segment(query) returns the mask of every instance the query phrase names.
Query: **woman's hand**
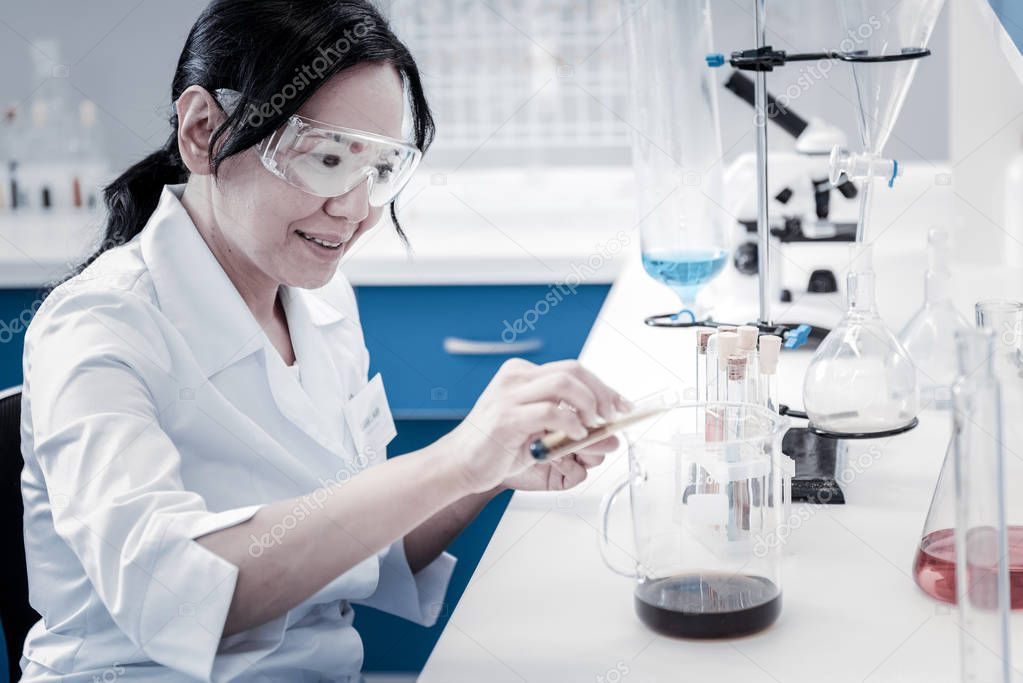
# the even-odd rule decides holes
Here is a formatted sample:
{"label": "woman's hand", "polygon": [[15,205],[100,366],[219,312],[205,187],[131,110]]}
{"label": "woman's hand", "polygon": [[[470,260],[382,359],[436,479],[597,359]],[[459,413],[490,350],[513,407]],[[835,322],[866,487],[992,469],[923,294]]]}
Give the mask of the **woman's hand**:
{"label": "woman's hand", "polygon": [[619,442],[617,437],[611,436],[574,453],[549,462],[537,462],[525,470],[504,480],[502,487],[520,490],[541,490],[560,491],[572,488],[586,479],[588,470],[601,464],[604,460],[605,454],[618,448]]}
{"label": "woman's hand", "polygon": [[605,453],[617,446],[617,440],[612,437],[570,456],[548,463],[537,463],[529,453],[529,444],[548,431],[563,431],[574,439],[585,437],[588,426],[595,426],[602,420],[611,420],[630,408],[627,401],[574,360],[537,365],[522,359],[511,359],[502,365],[464,421],[454,430],[443,438],[454,457],[460,458],[464,483],[470,492],[483,492],[501,484],[521,488],[561,490],[575,485],[584,479],[588,468],[600,463]]}

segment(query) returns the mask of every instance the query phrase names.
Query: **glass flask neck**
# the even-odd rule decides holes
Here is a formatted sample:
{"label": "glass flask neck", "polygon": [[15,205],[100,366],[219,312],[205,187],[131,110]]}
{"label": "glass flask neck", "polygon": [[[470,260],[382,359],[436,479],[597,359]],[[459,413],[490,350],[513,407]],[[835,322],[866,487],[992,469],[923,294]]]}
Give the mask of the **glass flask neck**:
{"label": "glass flask neck", "polygon": [[853,263],[847,276],[848,302],[850,312],[865,314],[873,314],[875,310],[875,276],[872,265],[872,253],[869,246],[864,248],[858,254],[853,250]]}
{"label": "glass flask neck", "polygon": [[925,281],[925,304],[934,304],[951,302],[951,273],[949,267],[948,233],[944,230],[937,228],[930,230],[928,238],[928,268]]}

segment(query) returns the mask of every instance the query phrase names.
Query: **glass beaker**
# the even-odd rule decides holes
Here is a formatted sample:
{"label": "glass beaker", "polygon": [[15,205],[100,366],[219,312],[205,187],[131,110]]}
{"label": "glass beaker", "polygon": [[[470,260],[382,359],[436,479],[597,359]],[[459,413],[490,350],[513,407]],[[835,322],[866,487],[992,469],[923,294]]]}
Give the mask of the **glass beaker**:
{"label": "glass beaker", "polygon": [[928,235],[928,268],[925,278],[925,299],[922,307],[909,321],[899,335],[899,340],[916,368],[920,392],[920,404],[922,408],[949,409],[952,403],[951,390],[958,374],[955,332],[971,329],[969,323],[956,309],[951,296],[952,279],[949,267],[949,232],[943,228],[932,228]]}
{"label": "glass beaker", "polygon": [[875,284],[870,245],[851,245],[850,250],[852,264],[847,279],[849,308],[838,324],[819,346],[806,372],[803,390],[805,407],[812,430],[829,436],[851,438],[897,433],[915,424],[918,407],[918,391],[914,366],[899,342],[881,319],[875,304]]}
{"label": "glass beaker", "polygon": [[712,53],[710,0],[624,0],[622,4],[630,78],[633,164],[637,173],[642,261],[647,274],[674,290],[684,306],[692,312],[694,319],[704,319],[706,311],[697,306],[697,293],[726,267],[728,252],[727,228],[733,222],[725,208],[721,149],[715,72],[706,66],[705,56]]}
{"label": "glass beaker", "polygon": [[[1023,367],[1019,355],[1021,332],[1023,328],[1023,303],[1003,300],[979,302],[976,307],[977,322],[982,331],[957,332],[959,378],[953,390],[955,413],[953,433],[930,505],[914,563],[914,577],[919,587],[932,597],[951,604],[957,602],[957,556],[960,551],[958,540],[962,519],[995,519],[990,507],[998,504],[1000,480],[1013,492],[1004,505],[1012,609],[1023,609],[1023,498],[1015,494],[1023,485],[1023,426],[1018,418],[1023,412]],[[980,522],[970,522],[967,553],[977,559],[990,546],[992,537],[979,532]],[[964,467],[976,473],[968,484],[963,481]],[[965,495],[969,497],[969,505],[963,509]],[[982,577],[984,572],[974,571],[975,576]]]}
{"label": "glass beaker", "polygon": [[[785,507],[782,487],[788,484],[782,460],[781,443],[788,419],[756,405],[738,403],[686,403],[625,433],[629,446],[629,474],[608,493],[601,505],[602,522],[601,553],[611,570],[636,580],[634,595],[637,614],[646,625],[662,634],[691,638],[733,637],[769,627],[780,615],[782,590],[780,564]],[[627,487],[630,493],[635,566],[620,569],[608,556],[610,511],[617,497]],[[710,421],[726,425],[724,440],[708,439],[703,425]]]}

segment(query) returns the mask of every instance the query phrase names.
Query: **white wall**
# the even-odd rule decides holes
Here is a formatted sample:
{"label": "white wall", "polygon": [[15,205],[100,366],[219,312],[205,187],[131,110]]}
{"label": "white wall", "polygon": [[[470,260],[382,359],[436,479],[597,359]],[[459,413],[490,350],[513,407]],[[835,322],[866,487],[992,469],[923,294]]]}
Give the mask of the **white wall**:
{"label": "white wall", "polygon": [[[954,0],[952,43],[953,61],[950,82],[951,142],[951,185],[957,214],[961,217],[965,235],[958,258],[974,262],[991,262],[1000,260],[1006,244],[1006,230],[1003,206],[1005,195],[1004,173],[1010,158],[1023,150],[1023,60],[1017,52],[1011,60],[1002,39],[1002,31],[984,0]],[[1023,239],[1023,232],[1017,231],[1018,238]]]}
{"label": "white wall", "polygon": [[[166,139],[170,81],[184,38],[206,0],[91,0],[11,0],[0,6],[0,105],[26,100],[32,93],[31,40],[52,36],[60,40],[72,87],[99,105],[101,123],[115,168],[140,157]],[[932,43],[935,56],[922,62],[915,85],[908,98],[902,118],[893,135],[888,151],[901,160],[946,158],[948,150],[947,18],[942,19]],[[844,127],[854,141],[856,133],[852,111],[848,69],[834,69],[834,77],[814,87],[791,105],[802,116],[820,116]],[[802,25],[809,10],[832,5],[825,0],[770,0],[769,7],[772,40],[778,47],[791,50],[814,46],[807,35],[838,29],[833,22],[824,22],[817,31],[809,31]],[[717,50],[728,51],[752,46],[752,0],[711,0],[714,14]],[[752,149],[752,138],[742,139],[749,133],[752,118],[748,107],[725,91],[720,97],[725,148],[732,148],[731,156]],[[779,92],[799,74],[790,68],[771,75],[770,87]],[[772,136],[772,146],[789,146],[784,134],[777,130]],[[402,0],[383,0],[399,12]],[[492,0],[498,8],[502,0]]]}

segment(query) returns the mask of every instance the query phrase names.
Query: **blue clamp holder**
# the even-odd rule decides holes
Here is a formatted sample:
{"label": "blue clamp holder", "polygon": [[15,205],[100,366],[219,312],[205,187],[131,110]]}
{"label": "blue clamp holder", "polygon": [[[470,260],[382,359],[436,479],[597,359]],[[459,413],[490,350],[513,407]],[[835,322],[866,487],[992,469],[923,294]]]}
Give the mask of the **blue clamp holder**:
{"label": "blue clamp holder", "polygon": [[812,329],[811,325],[805,324],[801,324],[794,329],[784,332],[784,340],[783,344],[784,348],[791,350],[797,349],[806,344]]}

